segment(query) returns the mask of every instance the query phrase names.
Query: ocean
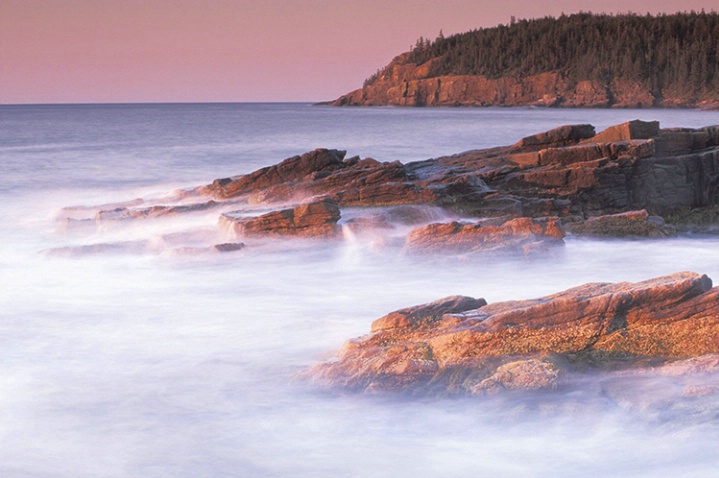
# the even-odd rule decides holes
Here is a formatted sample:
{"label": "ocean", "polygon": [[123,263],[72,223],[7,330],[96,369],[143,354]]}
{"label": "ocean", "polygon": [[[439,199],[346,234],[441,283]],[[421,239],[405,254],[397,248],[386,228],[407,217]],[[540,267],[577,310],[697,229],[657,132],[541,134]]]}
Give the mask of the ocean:
{"label": "ocean", "polygon": [[[143,198],[159,198],[170,191],[207,184],[214,179],[246,173],[318,147],[344,149],[350,155],[405,162],[514,143],[521,137],[565,124],[592,123],[599,130],[631,119],[660,120],[662,127],[719,125],[718,111],[495,108],[471,109],[336,108],[306,104],[112,104],[104,105],[0,105],[0,476],[5,478],[50,477],[451,477],[575,477],[579,475],[637,477],[714,477],[719,466],[719,395],[683,397],[678,377],[628,379],[620,386],[604,387],[605,377],[588,376],[585,386],[547,394],[506,394],[481,398],[436,398],[357,394],[321,388],[301,377],[307,367],[330,356],[348,339],[368,333],[371,321],[393,310],[459,293],[492,301],[539,297],[592,281],[636,281],[684,270],[705,273],[719,282],[718,236],[688,235],[666,240],[569,240],[559,253],[528,259],[441,262],[416,260],[373,248],[358,239],[310,248],[247,248],[230,254],[172,254],[172,238],[216,229],[217,213],[96,228],[67,228],[57,219],[61,208],[89,206]],[[92,245],[142,243],[153,247],[114,249]]]}

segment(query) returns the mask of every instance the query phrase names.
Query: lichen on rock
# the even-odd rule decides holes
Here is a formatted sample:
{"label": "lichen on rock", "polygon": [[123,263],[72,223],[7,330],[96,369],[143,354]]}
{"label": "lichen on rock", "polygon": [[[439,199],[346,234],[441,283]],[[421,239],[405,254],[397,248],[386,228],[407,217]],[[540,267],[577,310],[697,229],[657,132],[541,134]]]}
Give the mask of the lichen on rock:
{"label": "lichen on rock", "polygon": [[334,359],[315,365],[308,374],[319,383],[362,391],[396,390],[435,394],[483,394],[506,390],[554,389],[562,385],[563,377],[586,370],[638,369],[650,364],[670,363],[683,359],[719,353],[719,291],[706,275],[684,272],[636,283],[590,283],[542,298],[486,304],[482,299],[451,297],[425,305],[395,311],[373,322],[370,335],[349,341]]}

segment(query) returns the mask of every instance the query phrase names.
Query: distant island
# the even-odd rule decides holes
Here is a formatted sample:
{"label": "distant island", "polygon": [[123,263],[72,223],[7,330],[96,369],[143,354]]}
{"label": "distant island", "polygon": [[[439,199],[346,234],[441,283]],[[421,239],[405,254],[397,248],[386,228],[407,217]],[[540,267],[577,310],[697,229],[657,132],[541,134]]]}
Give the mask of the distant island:
{"label": "distant island", "polygon": [[434,42],[421,37],[411,50],[401,54],[365,81],[361,88],[328,103],[337,106],[387,105],[404,106],[512,106],[648,108],[652,107],[719,108],[719,13],[693,12],[658,16],[629,14],[614,15],[583,13],[529,20],[512,18],[509,24],[475,30],[446,37],[441,32]]}

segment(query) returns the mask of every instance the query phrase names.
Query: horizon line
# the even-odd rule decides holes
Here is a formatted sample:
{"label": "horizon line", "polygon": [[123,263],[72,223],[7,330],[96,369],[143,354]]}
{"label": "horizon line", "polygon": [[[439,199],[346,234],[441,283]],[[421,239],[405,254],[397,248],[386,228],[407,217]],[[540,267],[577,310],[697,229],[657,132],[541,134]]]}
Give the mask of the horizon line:
{"label": "horizon line", "polygon": [[100,102],[91,101],[93,102],[46,102],[30,103],[0,103],[0,107],[13,106],[79,106],[120,105],[217,105],[240,104],[296,104],[325,105],[329,103],[326,101],[134,101],[124,102],[120,101]]}

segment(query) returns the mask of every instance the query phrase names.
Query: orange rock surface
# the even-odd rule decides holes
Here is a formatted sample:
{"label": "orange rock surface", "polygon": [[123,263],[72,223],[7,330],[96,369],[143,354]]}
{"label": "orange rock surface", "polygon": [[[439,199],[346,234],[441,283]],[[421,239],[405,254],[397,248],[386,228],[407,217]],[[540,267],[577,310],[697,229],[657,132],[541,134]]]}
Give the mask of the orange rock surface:
{"label": "orange rock surface", "polygon": [[706,275],[684,272],[636,283],[591,283],[538,299],[503,302],[485,305],[483,300],[464,297],[452,297],[421,306],[396,311],[374,321],[371,335],[348,341],[335,359],[315,365],[310,374],[321,383],[358,390],[408,390],[424,392],[481,394],[505,388],[553,388],[559,384],[564,373],[577,369],[638,366],[647,362],[658,363],[719,352],[719,291]]}

